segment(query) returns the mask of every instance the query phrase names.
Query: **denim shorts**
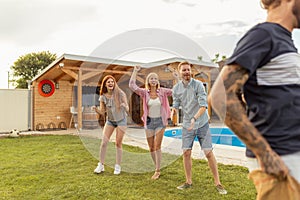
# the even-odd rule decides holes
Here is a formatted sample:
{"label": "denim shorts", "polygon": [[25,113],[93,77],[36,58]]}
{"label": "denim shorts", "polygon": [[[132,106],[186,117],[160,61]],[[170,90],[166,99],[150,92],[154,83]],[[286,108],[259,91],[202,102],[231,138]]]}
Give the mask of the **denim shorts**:
{"label": "denim shorts", "polygon": [[212,150],[212,140],[209,128],[209,124],[207,123],[202,127],[189,131],[185,128],[182,128],[182,148],[183,150],[192,149],[195,137],[197,137],[202,150]]}
{"label": "denim shorts", "polygon": [[127,126],[127,119],[125,116],[125,118],[119,121],[113,121],[107,120],[106,123],[108,125],[115,127],[115,128],[119,126]]}
{"label": "denim shorts", "polygon": [[166,127],[166,126],[163,125],[162,119],[161,117],[155,118],[153,118],[147,117],[146,128],[148,130],[152,130],[154,131],[162,129]]}

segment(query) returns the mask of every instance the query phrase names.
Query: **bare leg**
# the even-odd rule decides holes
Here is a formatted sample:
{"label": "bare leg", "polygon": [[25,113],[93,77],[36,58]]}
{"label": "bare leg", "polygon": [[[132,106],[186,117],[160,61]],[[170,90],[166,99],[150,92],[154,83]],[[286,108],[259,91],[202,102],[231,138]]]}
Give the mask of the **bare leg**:
{"label": "bare leg", "polygon": [[218,170],[217,163],[214,155],[212,150],[204,150],[205,155],[208,160],[208,165],[211,170],[211,171],[213,175],[215,185],[219,185],[221,184],[220,182]]}
{"label": "bare leg", "polygon": [[154,145],[155,159],[155,172],[153,176],[151,178],[155,180],[159,178],[160,176],[161,159],[162,159],[161,145],[165,129],[164,128],[155,133],[156,134],[154,140]]}
{"label": "bare leg", "polygon": [[115,143],[116,147],[116,164],[120,165],[120,164],[122,160],[122,142],[126,129],[126,127],[124,126],[120,126],[122,127],[117,127],[116,132],[116,145]]}
{"label": "bare leg", "polygon": [[155,137],[154,144],[156,160],[156,171],[160,171],[161,162],[162,154],[161,149],[161,145],[164,134],[165,129],[161,129],[161,130],[157,132]]}
{"label": "bare leg", "polygon": [[106,124],[104,127],[103,133],[104,132],[101,145],[100,148],[100,161],[103,165],[104,164],[106,152],[108,143],[113,132],[115,128],[112,126]]}
{"label": "bare leg", "polygon": [[149,148],[150,153],[153,161],[156,166],[156,157],[155,153],[154,138],[154,131],[147,130],[145,131],[146,133],[147,141]]}
{"label": "bare leg", "polygon": [[191,184],[192,184],[192,166],[191,153],[191,149],[186,149],[188,150],[184,150],[183,155],[183,160],[185,173],[186,179],[186,183]]}

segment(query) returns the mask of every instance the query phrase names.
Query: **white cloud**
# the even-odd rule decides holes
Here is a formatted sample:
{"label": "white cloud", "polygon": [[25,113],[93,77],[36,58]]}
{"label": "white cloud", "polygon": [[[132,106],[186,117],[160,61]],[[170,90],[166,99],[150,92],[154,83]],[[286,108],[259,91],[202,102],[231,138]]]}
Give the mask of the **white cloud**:
{"label": "white cloud", "polygon": [[40,1],[36,0],[24,1],[11,0],[1,4],[0,11],[0,30],[1,28],[0,36],[1,40],[5,39],[6,42],[11,42],[23,46],[32,45],[32,43],[37,43],[48,39],[50,35],[58,30],[63,29],[71,25],[76,27],[82,23],[85,23],[88,18],[95,17],[95,13],[96,9],[91,5],[80,3],[75,1],[71,4],[63,1]]}
{"label": "white cloud", "polygon": [[[215,53],[226,54],[224,55],[229,56],[236,42],[246,30],[255,24],[264,20],[266,13],[259,5],[259,0],[150,0],[128,0],[124,1],[116,0],[90,0],[86,1],[80,0],[0,0],[0,46],[0,88],[7,88],[7,72],[9,68],[18,57],[28,53],[48,50],[53,53],[57,53],[59,57],[62,53],[68,53],[88,55],[96,48],[103,43],[111,38],[127,31],[146,28],[154,28],[171,30],[187,36],[201,45],[203,49],[207,50],[209,56],[213,57]],[[295,38],[299,38],[300,32],[293,34]],[[294,39],[296,43],[300,44],[299,39]]]}

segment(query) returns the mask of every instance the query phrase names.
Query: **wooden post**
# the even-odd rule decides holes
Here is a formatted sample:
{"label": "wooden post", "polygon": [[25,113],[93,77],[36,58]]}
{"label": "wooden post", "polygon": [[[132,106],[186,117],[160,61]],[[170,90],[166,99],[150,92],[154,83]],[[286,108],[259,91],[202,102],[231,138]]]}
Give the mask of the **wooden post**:
{"label": "wooden post", "polygon": [[78,112],[78,129],[81,130],[82,128],[82,110],[83,112],[82,107],[82,72],[81,68],[79,68],[78,75],[78,79],[77,83],[78,87],[77,86],[78,93],[77,97],[78,101],[78,106],[77,104]]}
{"label": "wooden post", "polygon": [[[208,78],[208,82],[207,85],[208,83],[207,92],[207,97],[210,93],[211,87],[211,72],[208,72],[207,74]],[[210,119],[212,116],[212,110],[210,109],[212,109],[210,104],[207,102],[208,104],[208,112]]]}

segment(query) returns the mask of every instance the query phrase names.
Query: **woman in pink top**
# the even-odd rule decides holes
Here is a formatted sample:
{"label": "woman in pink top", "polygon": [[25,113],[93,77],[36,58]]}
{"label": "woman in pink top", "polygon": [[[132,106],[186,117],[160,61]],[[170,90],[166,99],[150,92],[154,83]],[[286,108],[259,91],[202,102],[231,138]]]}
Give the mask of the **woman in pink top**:
{"label": "woman in pink top", "polygon": [[142,121],[144,122],[144,126],[147,138],[148,145],[150,150],[151,156],[155,165],[155,172],[151,179],[158,179],[160,175],[160,168],[162,155],[161,150],[161,145],[164,134],[165,129],[168,123],[168,119],[170,116],[170,109],[169,105],[168,96],[172,96],[172,89],[160,87],[157,73],[149,73],[145,81],[145,88],[141,88],[136,85],[136,80],[137,72],[142,68],[139,66],[135,66],[129,83],[129,88],[142,98],[143,102],[143,112]]}

